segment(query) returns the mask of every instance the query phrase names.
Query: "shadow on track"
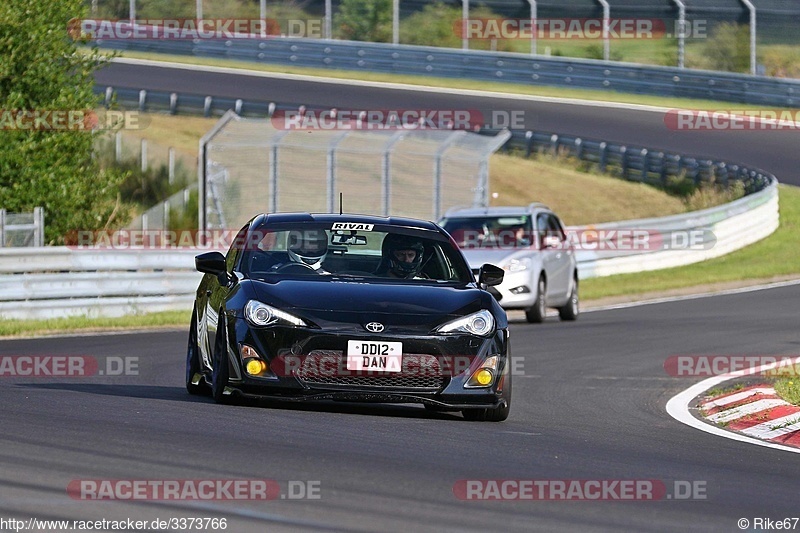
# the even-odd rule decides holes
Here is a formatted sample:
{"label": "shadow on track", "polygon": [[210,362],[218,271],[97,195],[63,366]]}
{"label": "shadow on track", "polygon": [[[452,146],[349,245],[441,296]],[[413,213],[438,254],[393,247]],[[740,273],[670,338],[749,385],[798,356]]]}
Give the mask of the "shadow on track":
{"label": "shadow on track", "polygon": [[[218,407],[227,409],[252,408],[272,409],[288,411],[322,412],[387,417],[450,420],[464,420],[455,412],[444,412],[430,411],[417,404],[394,404],[335,401],[327,400],[303,402],[285,401],[274,399],[237,398],[232,405],[222,405]],[[18,383],[13,386],[33,389],[70,391],[86,394],[144,399],[151,399],[203,404],[213,407],[217,407],[210,398],[190,395],[181,387],[100,384],[32,383]]]}

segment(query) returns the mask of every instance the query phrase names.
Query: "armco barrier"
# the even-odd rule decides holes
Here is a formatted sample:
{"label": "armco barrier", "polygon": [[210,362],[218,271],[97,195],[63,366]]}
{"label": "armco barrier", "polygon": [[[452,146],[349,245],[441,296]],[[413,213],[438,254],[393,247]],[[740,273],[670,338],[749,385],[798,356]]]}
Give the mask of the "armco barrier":
{"label": "armco barrier", "polygon": [[[576,252],[579,268],[579,274],[582,279],[619,274],[661,269],[691,264],[724,255],[765,238],[776,230],[779,224],[778,194],[777,181],[772,179],[767,187],[760,191],[724,205],[670,217],[634,220],[592,225],[592,229],[600,231],[622,229],[653,230],[667,236],[671,230],[684,232],[699,230],[714,239],[713,245],[706,247],[653,251],[637,253],[614,251],[596,251],[583,250]],[[569,228],[577,231],[585,228]]]}
{"label": "armco barrier", "polygon": [[43,319],[70,316],[114,316],[179,309],[190,309],[201,274],[195,271],[193,257],[204,250],[136,250],[114,251],[72,249],[67,247],[43,247],[39,248],[0,248],[0,319]]}
{"label": "armco barrier", "polygon": [[[32,319],[74,315],[111,316],[175,309],[190,310],[200,276],[193,268],[193,255],[207,250],[188,249],[125,251],[82,250],[63,247],[0,249],[0,319]],[[577,255],[581,279],[686,265],[728,253],[764,238],[778,227],[778,193],[776,180],[770,177],[770,183],[762,190],[731,203],[706,210],[668,217],[617,222],[592,226],[595,230],[630,229],[648,229],[658,231],[701,229],[712,232],[717,240],[712,247],[701,250],[669,250],[639,253],[578,251]]]}
{"label": "armco barrier", "polygon": [[345,41],[286,38],[265,39],[196,39],[192,41],[168,40],[99,40],[97,44],[108,49],[164,53],[328,69],[458,78],[483,81],[499,81],[529,85],[540,85],[616,91],[630,93],[715,100],[782,107],[800,107],[800,81],[740,74],[583,59],[572,59],[532,56],[526,54]]}

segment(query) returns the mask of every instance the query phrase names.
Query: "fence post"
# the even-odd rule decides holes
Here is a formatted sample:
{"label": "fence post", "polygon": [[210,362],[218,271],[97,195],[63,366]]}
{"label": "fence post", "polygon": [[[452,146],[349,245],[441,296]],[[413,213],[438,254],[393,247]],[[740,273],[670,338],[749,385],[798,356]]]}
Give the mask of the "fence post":
{"label": "fence post", "polygon": [[621,159],[620,163],[621,167],[621,174],[623,179],[627,179],[628,163],[627,146],[620,146],[620,153]]}
{"label": "fence post", "polygon": [[168,181],[171,186],[174,182],[175,176],[175,151],[173,147],[168,148]]}
{"label": "fence post", "polygon": [[647,180],[649,167],[648,162],[648,149],[642,149],[641,154],[642,161],[641,180],[645,183]]}
{"label": "fence post", "polygon": [[44,207],[34,207],[34,224],[35,228],[34,233],[34,246],[39,247],[44,246]]}
{"label": "fence post", "polygon": [[604,141],[599,144],[599,169],[601,173],[605,173],[607,167],[608,147],[607,143]]}
{"label": "fence post", "polygon": [[529,158],[532,152],[534,140],[533,139],[533,132],[529,130],[525,133],[526,143],[526,158]]}
{"label": "fence post", "polygon": [[122,158],[122,135],[119,131],[115,133],[115,161],[120,162]]}
{"label": "fence post", "polygon": [[0,248],[5,247],[5,237],[6,215],[6,209],[0,209]]}
{"label": "fence post", "polygon": [[169,219],[170,211],[170,207],[169,200],[165,200],[163,204],[163,225],[162,230],[166,231],[170,229]]}
{"label": "fence post", "polygon": [[211,116],[211,112],[212,102],[213,100],[211,96],[206,96],[204,100],[204,117],[208,118],[209,117]]}
{"label": "fence post", "polygon": [[583,158],[583,143],[581,138],[576,138],[574,142],[576,156],[579,160]]}
{"label": "fence post", "polygon": [[326,159],[327,169],[326,179],[327,189],[327,202],[328,212],[335,213],[336,181],[336,162],[337,148],[340,142],[348,135],[348,130],[340,133],[329,142]]}
{"label": "fence post", "polygon": [[140,155],[141,163],[141,171],[146,172],[148,167],[147,148],[147,140],[143,138],[141,141]]}
{"label": "fence post", "polygon": [[269,176],[271,192],[272,192],[270,199],[270,212],[273,213],[277,212],[278,200],[278,185],[279,159],[279,146],[277,143],[272,146],[269,170]]}
{"label": "fence post", "polygon": [[551,143],[553,154],[553,156],[557,156],[558,154],[559,135],[557,134],[552,134],[551,139]]}

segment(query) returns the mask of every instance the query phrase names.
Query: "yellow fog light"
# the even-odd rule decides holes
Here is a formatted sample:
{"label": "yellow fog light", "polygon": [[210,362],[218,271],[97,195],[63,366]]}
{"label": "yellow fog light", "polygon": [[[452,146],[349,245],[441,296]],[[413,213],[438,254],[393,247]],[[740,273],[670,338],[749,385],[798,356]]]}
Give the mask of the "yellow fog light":
{"label": "yellow fog light", "polygon": [[482,386],[486,386],[490,384],[493,380],[493,376],[492,372],[486,369],[479,369],[474,375],[475,380],[478,384]]}
{"label": "yellow fog light", "polygon": [[259,359],[250,359],[246,364],[246,370],[248,374],[253,375],[259,375],[264,372],[268,368],[265,362]]}
{"label": "yellow fog light", "polygon": [[469,379],[464,386],[465,388],[484,387],[488,387],[494,382],[495,374],[497,373],[499,360],[498,356],[490,356],[483,362],[477,370],[473,372]]}

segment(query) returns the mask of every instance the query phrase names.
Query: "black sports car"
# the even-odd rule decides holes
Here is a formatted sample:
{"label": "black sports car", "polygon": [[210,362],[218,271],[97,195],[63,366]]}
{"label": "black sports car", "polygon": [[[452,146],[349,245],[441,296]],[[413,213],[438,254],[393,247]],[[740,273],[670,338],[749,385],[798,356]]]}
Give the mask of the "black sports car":
{"label": "black sports car", "polygon": [[446,232],[436,224],[412,219],[348,215],[291,213],[255,216],[237,235],[226,256],[214,251],[196,256],[196,268],[205,274],[198,288],[189,334],[185,383],[190,394],[210,394],[220,403],[242,396],[274,397],[292,401],[329,399],[360,402],[421,403],[431,410],[461,411],[466,419],[502,421],[510,414],[511,377],[506,313],[485,288],[503,281],[503,269],[487,264],[480,269],[477,282],[458,247]]}

